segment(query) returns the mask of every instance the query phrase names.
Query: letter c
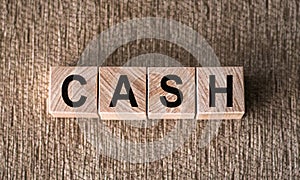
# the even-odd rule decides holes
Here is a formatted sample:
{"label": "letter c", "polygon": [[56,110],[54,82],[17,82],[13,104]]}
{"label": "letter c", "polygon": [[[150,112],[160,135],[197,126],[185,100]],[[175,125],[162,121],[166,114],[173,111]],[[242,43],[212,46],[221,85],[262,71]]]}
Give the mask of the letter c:
{"label": "letter c", "polygon": [[70,82],[74,80],[78,81],[81,85],[84,85],[88,83],[86,81],[82,76],[78,75],[69,75],[64,81],[62,87],[62,97],[64,101],[68,106],[73,107],[78,107],[82,106],[85,102],[87,98],[86,96],[81,96],[79,100],[74,102],[75,101],[71,101],[68,94],[68,89]]}

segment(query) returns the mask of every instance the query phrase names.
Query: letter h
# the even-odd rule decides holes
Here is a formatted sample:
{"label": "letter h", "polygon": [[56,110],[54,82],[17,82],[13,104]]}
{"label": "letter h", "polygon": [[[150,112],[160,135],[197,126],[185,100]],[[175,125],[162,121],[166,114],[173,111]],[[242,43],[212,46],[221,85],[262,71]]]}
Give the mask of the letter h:
{"label": "letter h", "polygon": [[216,88],[215,85],[215,75],[210,75],[209,78],[209,107],[215,107],[215,102],[216,98],[215,97],[216,93],[226,93],[227,95],[227,107],[232,107],[233,105],[233,76],[231,75],[227,75],[227,87],[225,88]]}

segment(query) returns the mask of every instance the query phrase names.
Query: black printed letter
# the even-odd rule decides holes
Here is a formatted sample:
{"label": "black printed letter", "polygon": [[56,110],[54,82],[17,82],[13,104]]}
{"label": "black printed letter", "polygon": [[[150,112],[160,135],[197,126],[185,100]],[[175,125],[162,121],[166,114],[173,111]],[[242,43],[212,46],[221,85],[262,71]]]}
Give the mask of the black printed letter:
{"label": "black printed letter", "polygon": [[62,87],[62,97],[64,101],[68,106],[73,107],[78,107],[82,106],[85,102],[87,98],[86,96],[81,96],[79,100],[75,102],[71,101],[68,95],[68,88],[71,81],[76,80],[82,85],[85,85],[87,83],[85,79],[82,76],[78,75],[69,75],[64,81]]}
{"label": "black printed letter", "polygon": [[182,84],[182,82],[181,78],[176,75],[166,75],[168,76],[164,76],[161,81],[161,88],[165,91],[173,94],[177,96],[177,97],[176,101],[172,102],[167,101],[166,97],[165,96],[161,96],[160,99],[161,102],[164,106],[169,107],[175,107],[179,106],[182,102],[183,100],[183,96],[182,92],[178,89],[167,85],[167,81],[169,80],[173,80],[178,84]]}
{"label": "black printed letter", "polygon": [[[138,105],[135,98],[132,90],[127,76],[125,75],[121,75],[120,77],[116,88],[112,99],[110,103],[109,107],[115,107],[117,103],[118,100],[130,100],[130,103],[132,107],[138,107]],[[123,84],[124,84],[126,92],[128,92],[125,94],[120,94]]]}
{"label": "black printed letter", "polygon": [[227,75],[227,88],[216,88],[215,85],[215,75],[210,75],[209,78],[209,107],[215,107],[215,94],[218,93],[227,93],[227,107],[232,107],[233,105],[233,76],[231,75]]}

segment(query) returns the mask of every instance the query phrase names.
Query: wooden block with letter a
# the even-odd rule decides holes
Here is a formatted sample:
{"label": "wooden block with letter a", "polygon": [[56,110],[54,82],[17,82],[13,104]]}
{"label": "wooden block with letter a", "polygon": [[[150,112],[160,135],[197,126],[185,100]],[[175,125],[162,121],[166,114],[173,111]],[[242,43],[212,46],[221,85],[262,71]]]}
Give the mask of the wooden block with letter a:
{"label": "wooden block with letter a", "polygon": [[55,117],[98,117],[97,110],[97,67],[50,67],[50,78],[49,99],[48,103],[49,113]]}
{"label": "wooden block with letter a", "polygon": [[191,119],[195,118],[195,68],[189,67],[149,67],[148,70],[148,119]]}
{"label": "wooden block with letter a", "polygon": [[197,80],[197,112],[196,119],[241,119],[243,115],[245,110],[244,95],[244,91],[243,68],[241,67],[198,67],[196,76]]}
{"label": "wooden block with letter a", "polygon": [[99,95],[99,112],[101,119],[122,120],[139,120],[146,119],[146,67],[100,67],[99,72],[100,70],[99,82],[100,80]]}

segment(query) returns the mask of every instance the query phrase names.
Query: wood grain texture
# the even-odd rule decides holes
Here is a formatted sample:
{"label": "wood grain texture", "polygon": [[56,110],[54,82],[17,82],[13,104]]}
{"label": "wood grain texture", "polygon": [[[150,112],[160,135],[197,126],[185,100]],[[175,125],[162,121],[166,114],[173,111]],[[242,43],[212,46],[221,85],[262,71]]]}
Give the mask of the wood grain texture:
{"label": "wood grain texture", "polygon": [[[241,119],[244,114],[245,110],[244,93],[244,82],[243,67],[198,67],[197,70],[197,119]],[[215,103],[214,107],[210,107],[210,89],[215,88],[229,88],[227,80],[227,75],[232,75],[232,107],[227,107],[227,99],[228,93],[215,93]],[[210,87],[210,75],[213,75],[215,80],[214,87]]]}
{"label": "wood grain texture", "polygon": [[[299,179],[300,135],[300,61],[299,0],[239,1],[235,0],[223,1],[193,0],[179,1],[90,1],[65,0],[61,1],[19,1],[3,0],[0,4],[0,155],[0,179],[153,179]],[[151,163],[137,164],[121,162],[97,153],[94,147],[85,139],[86,134],[81,131],[78,125],[83,123],[86,132],[103,133],[102,129],[94,132],[91,124],[100,122],[90,119],[54,118],[47,113],[46,102],[48,95],[50,66],[75,66],[88,43],[100,33],[120,22],[135,18],[148,17],[162,17],[176,20],[191,27],[207,40],[214,50],[222,66],[244,66],[246,113],[242,120],[223,120],[217,134],[205,147],[199,148],[202,132],[211,121],[198,121],[196,130],[183,146],[163,159]],[[201,66],[184,49],[164,41],[149,39],[136,41],[117,49],[106,61],[104,65],[123,66],[130,58],[149,52],[161,53],[177,59],[183,66]],[[135,128],[127,123],[130,121],[100,121],[110,127],[111,132],[122,140],[130,140],[137,143],[141,142],[161,140],[174,126],[177,121],[166,120],[146,129]],[[108,138],[103,138],[103,146],[110,146],[111,142]],[[151,66],[165,66],[165,62],[148,65]]]}
{"label": "wood grain texture", "polygon": [[[99,79],[100,83],[99,94],[99,112],[101,119],[120,120],[127,120],[146,119],[146,67],[99,67],[100,75]],[[132,107],[132,106],[129,100],[118,100],[114,108],[109,106],[111,102],[118,83],[122,75],[126,76],[129,82],[137,104],[137,107]],[[122,85],[121,94],[127,94],[130,92],[126,92],[124,83]]]}
{"label": "wood grain texture", "polygon": [[[92,117],[98,118],[97,109],[97,91],[98,87],[97,78],[97,67],[50,67],[50,74],[49,97],[48,101],[49,105],[49,112],[52,116],[57,117],[83,117],[87,118]],[[71,107],[65,103],[62,97],[62,85],[66,78],[71,75],[79,75],[86,80],[86,84],[82,85],[77,81],[73,81],[69,83],[68,90],[68,94],[70,100],[75,102],[79,100],[82,95],[86,97],[84,104],[78,107]]]}
{"label": "wood grain texture", "polygon": [[[148,70],[148,118],[151,119],[193,119],[195,116],[195,68],[189,67],[149,67]],[[170,102],[175,102],[179,97],[172,93],[167,92],[162,89],[161,82],[163,77],[168,75],[175,75],[181,79],[182,84],[178,84],[173,80],[168,80],[166,85],[179,89],[182,93],[183,97],[181,97],[181,101],[182,101],[180,105],[176,107],[168,107],[164,106],[159,98],[163,96],[167,98],[165,99]]]}

